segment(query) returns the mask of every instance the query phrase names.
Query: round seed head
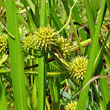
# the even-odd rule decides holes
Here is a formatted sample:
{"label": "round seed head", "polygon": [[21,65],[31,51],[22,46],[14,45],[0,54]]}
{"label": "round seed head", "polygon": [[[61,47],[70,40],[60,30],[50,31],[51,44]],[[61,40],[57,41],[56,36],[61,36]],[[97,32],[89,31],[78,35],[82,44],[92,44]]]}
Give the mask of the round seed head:
{"label": "round seed head", "polygon": [[6,50],[8,46],[8,39],[6,35],[4,34],[0,36],[0,53],[2,53],[6,52]]}
{"label": "round seed head", "polygon": [[32,50],[36,50],[37,40],[36,42],[36,37],[31,34],[23,38],[22,43],[23,43],[23,47],[22,45],[24,51],[29,53],[31,51],[32,53]]}
{"label": "round seed head", "polygon": [[79,56],[77,57],[70,62],[71,70],[72,70],[71,75],[72,77],[78,79],[79,80],[83,80],[85,76],[86,71],[88,63],[88,59],[86,55],[86,57],[82,56]]}
{"label": "round seed head", "polygon": [[56,45],[55,41],[57,37],[55,36],[57,36],[57,32],[55,32],[55,30],[50,27],[42,27],[44,28],[39,28],[37,32],[35,32],[34,37],[35,35],[37,42],[37,46],[36,44],[37,48],[40,48],[46,50],[44,51],[50,50],[51,51],[53,45]]}
{"label": "round seed head", "polygon": [[76,110],[77,102],[78,101],[74,101],[74,102],[69,103],[65,106],[65,110]]}
{"label": "round seed head", "polygon": [[71,55],[71,50],[70,52],[71,45],[68,39],[66,39],[62,37],[58,37],[57,42],[56,40],[57,44],[57,50],[61,55],[61,56],[65,58]]}

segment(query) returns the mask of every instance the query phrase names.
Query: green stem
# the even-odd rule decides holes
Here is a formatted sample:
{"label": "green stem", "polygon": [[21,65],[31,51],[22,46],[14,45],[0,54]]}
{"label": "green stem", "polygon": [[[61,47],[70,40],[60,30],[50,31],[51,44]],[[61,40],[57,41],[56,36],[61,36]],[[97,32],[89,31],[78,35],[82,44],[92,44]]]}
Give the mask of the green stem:
{"label": "green stem", "polygon": [[60,110],[60,105],[59,107],[60,103],[60,76],[56,76],[58,77],[55,77],[54,81],[55,80],[53,83],[53,87],[54,95],[54,110]]}
{"label": "green stem", "polygon": [[76,40],[81,51],[81,54],[84,54],[84,52],[79,38],[77,34],[77,32],[73,23],[71,19],[70,22],[71,20],[71,25],[76,38]]}
{"label": "green stem", "polygon": [[39,75],[38,73],[38,110],[45,110],[45,104],[46,90],[46,78],[47,74],[46,65],[46,61],[47,55],[46,57],[44,53],[41,53],[42,56],[39,57],[38,62],[39,62],[38,71]]}
{"label": "green stem", "polygon": [[[65,73],[61,72],[47,72],[47,76],[51,77],[59,75],[63,75]],[[36,71],[27,71],[26,70],[25,75],[38,75],[38,72]],[[1,70],[0,68],[0,75],[3,75],[8,73],[11,74],[11,71],[7,70]]]}
{"label": "green stem", "polygon": [[[47,53],[46,54],[44,50],[40,51],[39,51],[38,66],[38,74],[39,72],[38,77],[38,110],[45,110],[45,106],[46,94],[46,80],[47,72],[46,65],[48,56]],[[42,27],[46,26],[46,0],[41,0],[40,16],[40,27]]]}
{"label": "green stem", "polygon": [[[36,110],[37,108],[38,103],[37,94],[38,90],[37,92],[38,84],[38,76],[34,76],[34,80],[33,93],[33,108]],[[34,58],[34,63],[38,63],[38,58],[36,58],[35,60]],[[38,69],[36,68],[33,69],[36,71],[38,71]]]}
{"label": "green stem", "polygon": [[51,78],[49,78],[49,86],[51,98],[52,104],[52,110],[54,110],[54,102],[55,98],[54,100],[55,97],[54,97],[53,84],[53,77]]}

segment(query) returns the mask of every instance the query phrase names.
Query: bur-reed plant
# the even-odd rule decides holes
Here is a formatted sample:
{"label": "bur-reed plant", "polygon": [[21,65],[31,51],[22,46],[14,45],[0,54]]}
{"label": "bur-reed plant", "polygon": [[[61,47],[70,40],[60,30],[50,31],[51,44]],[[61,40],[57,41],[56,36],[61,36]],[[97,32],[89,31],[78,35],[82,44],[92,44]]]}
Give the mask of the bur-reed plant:
{"label": "bur-reed plant", "polygon": [[[1,80],[0,85],[3,91],[2,97],[0,100],[0,104],[4,103],[6,105],[6,101],[2,101],[8,96],[14,101],[15,108],[18,110],[37,110],[61,110],[66,108],[64,106],[68,104],[67,110],[70,109],[76,109],[80,110],[89,109],[100,109],[104,110],[109,109],[109,92],[107,84],[106,79],[101,79],[94,82],[90,85],[86,87],[81,93],[77,94],[79,96],[72,97],[83,87],[88,83],[93,76],[98,74],[103,75],[105,74],[105,70],[102,58],[102,56],[107,65],[108,64],[110,55],[108,45],[106,45],[110,33],[109,31],[107,36],[103,42],[100,40],[101,36],[100,32],[104,19],[107,7],[109,8],[109,1],[93,0],[93,2],[88,0],[75,1],[71,0],[40,0],[42,1],[36,0],[21,0],[23,1],[6,0],[6,3],[0,0],[0,6],[4,7],[4,12],[6,12],[6,16],[7,22],[0,16],[0,27],[1,25],[0,33],[4,33],[8,34],[8,41],[9,47],[5,45],[6,49],[0,45],[0,49],[6,52],[5,58],[0,52],[1,57],[0,61],[0,65],[4,65],[0,69],[0,77],[2,76]],[[13,88],[13,93],[14,97],[6,94],[7,90],[4,89],[6,85],[4,82],[5,79]],[[86,9],[86,13],[87,17],[84,22],[80,15],[84,13],[82,9],[81,10],[77,8],[78,5],[81,6],[84,4],[83,9]],[[72,106],[68,103],[78,100],[76,108],[76,104]],[[8,108],[7,106],[2,106],[3,110]],[[24,56],[24,60],[22,59],[22,52]],[[23,60],[25,63],[25,69],[24,67]],[[4,40],[2,44],[6,44]],[[99,7],[100,3],[103,4]],[[10,60],[11,62],[11,69],[10,66]],[[87,23],[89,25],[84,25]]]}

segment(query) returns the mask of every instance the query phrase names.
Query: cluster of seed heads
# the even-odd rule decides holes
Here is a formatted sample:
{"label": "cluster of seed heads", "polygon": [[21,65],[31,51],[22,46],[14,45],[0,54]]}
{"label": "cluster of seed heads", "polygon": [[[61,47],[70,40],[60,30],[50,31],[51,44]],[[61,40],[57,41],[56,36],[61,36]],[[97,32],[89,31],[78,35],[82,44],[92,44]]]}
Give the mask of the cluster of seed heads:
{"label": "cluster of seed heads", "polygon": [[79,80],[83,80],[85,76],[86,71],[88,63],[88,59],[86,55],[86,57],[84,56],[78,56],[70,62],[71,70],[72,70],[71,75],[72,77],[78,79]]}
{"label": "cluster of seed heads", "polygon": [[78,101],[74,101],[69,103],[65,106],[65,110],[76,110],[77,102]]}
{"label": "cluster of seed heads", "polygon": [[0,36],[0,53],[4,53],[6,50],[8,46],[8,39],[6,35],[4,34]]}
{"label": "cluster of seed heads", "polygon": [[58,37],[57,44],[57,50],[61,55],[61,56],[65,58],[69,56],[70,56],[71,52],[70,50],[71,46],[71,45],[68,39],[67,39],[63,37]]}
{"label": "cluster of seed heads", "polygon": [[24,51],[27,51],[28,53],[33,50],[37,50],[39,48],[42,50],[54,52],[57,52],[61,54],[61,56],[65,58],[65,57],[70,55],[70,46],[71,48],[69,40],[66,39],[62,37],[58,37],[57,31],[56,33],[55,30],[50,27],[42,27],[44,28],[39,28],[38,31],[36,31],[33,35],[31,34],[26,37],[23,38],[23,47]]}
{"label": "cluster of seed heads", "polygon": [[23,49],[27,51],[36,50],[39,48],[42,50],[48,51],[46,50],[51,50],[52,46],[52,45],[56,45],[55,42],[57,38],[57,32],[55,32],[55,30],[50,27],[42,27],[44,28],[39,28],[38,31],[33,34],[34,35],[31,34],[26,37],[23,38]]}

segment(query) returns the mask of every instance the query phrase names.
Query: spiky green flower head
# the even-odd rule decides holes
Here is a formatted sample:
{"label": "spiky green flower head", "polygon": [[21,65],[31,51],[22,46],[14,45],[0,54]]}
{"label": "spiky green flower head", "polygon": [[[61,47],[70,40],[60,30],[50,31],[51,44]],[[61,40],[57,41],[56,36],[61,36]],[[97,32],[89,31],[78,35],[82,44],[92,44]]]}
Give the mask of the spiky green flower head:
{"label": "spiky green flower head", "polygon": [[22,42],[23,46],[22,47],[24,52],[29,53],[33,54],[32,53],[32,51],[38,50],[37,49],[37,45],[36,47],[37,44],[36,39],[37,41],[36,37],[31,34],[29,34],[29,35],[23,38]]}
{"label": "spiky green flower head", "polygon": [[78,101],[73,101],[72,103],[72,101],[65,106],[65,110],[76,110],[77,102]]}
{"label": "spiky green flower head", "polygon": [[88,63],[88,59],[87,56],[77,56],[77,57],[73,59],[70,63],[71,69],[72,69],[71,76],[74,78],[79,80],[80,81],[84,79],[87,67]]}
{"label": "spiky green flower head", "polygon": [[71,47],[72,47],[68,39],[67,39],[63,37],[58,37],[57,42],[56,40],[57,44],[57,50],[61,55],[62,57],[67,58],[69,55],[70,57],[71,51]]}
{"label": "spiky green flower head", "polygon": [[37,32],[35,32],[34,36],[35,36],[37,40],[36,39],[37,44],[37,48],[40,48],[42,50],[46,50],[44,51],[50,50],[51,51],[53,45],[56,45],[55,40],[56,42],[57,36],[57,32],[55,32],[55,30],[50,27],[41,27],[43,28],[39,28]]}
{"label": "spiky green flower head", "polygon": [[2,34],[0,37],[0,53],[2,53],[6,52],[6,50],[8,47],[8,39],[6,34]]}

